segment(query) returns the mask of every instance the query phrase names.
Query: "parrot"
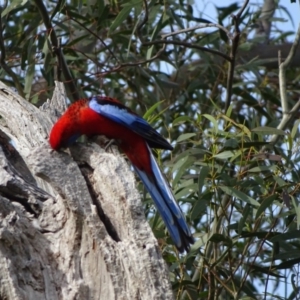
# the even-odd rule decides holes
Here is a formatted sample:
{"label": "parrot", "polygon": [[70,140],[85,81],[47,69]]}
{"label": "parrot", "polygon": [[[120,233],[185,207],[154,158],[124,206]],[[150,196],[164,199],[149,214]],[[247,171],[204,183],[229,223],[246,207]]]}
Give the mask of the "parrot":
{"label": "parrot", "polygon": [[169,150],[173,150],[173,148],[166,139],[159,134],[148,122],[118,100],[107,96],[94,95],[93,97],[78,100],[71,105],[52,127],[49,138],[49,142],[52,149],[57,150],[70,146],[82,135],[89,137],[97,135],[103,135],[110,139],[114,140],[122,151],[126,154],[136,172],[154,201],[156,207],[161,216],[176,247],[180,253],[190,250],[190,246],[194,243],[194,239],[189,227],[187,224],[181,209],[176,201],[169,185],[161,171],[152,152],[151,148]]}

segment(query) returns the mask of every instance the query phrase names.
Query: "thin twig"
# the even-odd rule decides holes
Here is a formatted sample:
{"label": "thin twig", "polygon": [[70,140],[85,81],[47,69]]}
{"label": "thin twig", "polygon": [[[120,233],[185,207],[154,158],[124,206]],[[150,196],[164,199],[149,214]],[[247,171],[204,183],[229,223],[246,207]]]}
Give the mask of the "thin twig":
{"label": "thin twig", "polygon": [[[94,74],[94,75],[98,77],[102,77],[113,72],[115,72],[127,67],[132,67],[141,65],[149,63],[153,61],[159,57],[165,50],[167,44],[163,44],[162,48],[158,50],[158,52],[152,57],[148,59],[135,62],[125,63],[120,64],[113,68],[107,71],[103,72],[98,72]],[[148,7],[147,0],[144,0],[145,12],[144,18],[143,18],[141,22],[137,27],[137,35],[141,42],[142,46],[146,45],[142,34],[141,31],[144,25],[147,23],[148,19]]]}
{"label": "thin twig", "polygon": [[61,51],[59,51],[59,47],[58,40],[56,34],[56,33],[53,27],[47,10],[43,2],[43,1],[38,0],[34,0],[34,2],[37,7],[39,11],[45,26],[46,27],[49,34],[52,45],[54,47],[56,56],[61,63],[61,66],[62,70],[65,80],[66,85],[68,88],[70,93],[73,98],[73,100],[78,100],[80,97],[75,83],[64,57]]}
{"label": "thin twig", "polygon": [[[152,57],[148,59],[131,63],[126,63],[120,64],[112,69],[108,71],[104,72],[99,72],[95,73],[95,76],[103,77],[105,75],[114,72],[118,71],[123,68],[137,66],[141,65],[146,64],[153,61],[159,57],[164,51],[167,45],[163,43],[163,45],[161,49],[159,49],[157,53]],[[142,46],[146,45],[146,44],[142,35],[141,31],[144,25],[147,23],[148,19],[148,7],[147,0],[144,0],[145,11],[145,15],[141,22],[137,27],[137,34],[142,44]]]}
{"label": "thin twig", "polygon": [[240,36],[240,31],[239,26],[240,18],[242,14],[247,6],[249,2],[249,0],[245,0],[244,4],[243,5],[240,9],[237,14],[232,16],[234,22],[235,30],[234,34],[231,40],[232,40],[232,45],[231,49],[230,58],[231,58],[228,70],[227,85],[227,90],[225,104],[225,114],[231,103],[232,91],[232,89],[234,73],[235,63],[237,50],[239,42]]}
{"label": "thin twig", "polygon": [[184,46],[188,48],[198,49],[199,50],[210,53],[220,56],[230,62],[231,60],[231,58],[227,55],[223,53],[216,50],[211,49],[194,44],[186,42],[173,40],[154,40],[156,41],[147,42],[142,45],[144,46],[148,46],[158,44],[171,44]]}
{"label": "thin twig", "polygon": [[143,0],[143,1],[145,8],[145,14],[143,19],[139,25],[137,27],[137,33],[138,37],[143,45],[145,41],[141,32],[142,29],[147,22],[148,20],[148,7],[147,0]]}
{"label": "thin twig", "polygon": [[[241,277],[240,285],[239,289],[236,292],[236,296],[238,297],[243,289],[245,285],[249,275],[252,270],[254,270],[250,267],[253,266],[257,258],[258,258],[262,251],[264,245],[269,238],[270,235],[278,222],[278,218],[275,218],[275,219],[271,225],[271,226],[265,237],[260,241],[260,244],[258,244],[258,248],[255,253],[253,259],[252,256],[248,257],[247,261],[250,262],[250,258],[252,260],[251,264],[243,261],[247,256],[245,251],[244,251],[241,259],[240,260],[240,264],[244,264],[249,265],[249,268],[247,268],[242,278]],[[250,243],[248,243],[249,247],[248,246],[245,250],[249,251]],[[236,268],[235,273],[239,270]],[[250,240],[254,238],[252,237],[251,236]]]}
{"label": "thin twig", "polygon": [[243,5],[240,9],[236,15],[236,18],[239,20],[242,14],[246,8],[249,2],[249,0],[246,0]]}
{"label": "thin twig", "polygon": [[62,56],[61,47],[61,38],[59,38],[58,43],[58,48],[54,50],[57,51],[59,51],[58,58],[57,74],[57,79],[60,83],[61,81],[62,65],[62,61],[61,60]]}
{"label": "thin twig", "polygon": [[[119,62],[119,60],[118,59],[111,49],[109,48],[101,37],[93,32],[93,31],[88,28],[82,23],[75,19],[69,16],[70,20],[74,21],[76,23],[86,30],[89,33],[99,40],[101,41],[101,42],[112,56],[117,62],[118,64]],[[78,51],[77,48],[76,51]]]}
{"label": "thin twig", "polygon": [[212,49],[210,49],[197,45],[181,41],[167,40],[155,40],[157,41],[147,42],[141,45],[145,46],[159,44],[163,44],[163,46],[157,53],[157,54],[149,59],[135,62],[133,63],[127,63],[121,64],[114,68],[108,71],[104,72],[98,72],[94,74],[97,75],[101,75],[101,76],[117,71],[126,67],[129,67],[136,66],[148,63],[153,61],[159,57],[165,49],[167,43],[168,44],[172,44],[184,46],[190,48],[192,48],[218,55],[229,61],[231,61],[230,57],[223,53]]}
{"label": "thin twig", "polygon": [[[212,49],[207,48],[194,44],[182,41],[170,40],[166,40],[167,37],[173,36],[178,34],[187,32],[201,28],[212,27],[216,27],[222,30],[230,37],[230,33],[227,29],[220,25],[211,23],[197,26],[186,29],[181,30],[163,35],[161,40],[157,40],[146,42],[143,37],[141,31],[143,27],[148,21],[148,5],[146,0],[144,0],[145,14],[143,19],[137,28],[137,34],[143,46],[152,46],[158,44],[162,44],[164,45],[153,58],[151,58],[140,63],[144,64],[152,61],[155,59],[164,51],[166,44],[178,45],[199,50],[217,55],[229,61],[231,61],[230,57],[223,53]],[[127,66],[127,64],[123,64],[123,66]]]}
{"label": "thin twig", "polygon": [[131,63],[126,63],[120,64],[112,69],[109,70],[104,72],[98,72],[93,75],[97,76],[102,77],[113,72],[119,71],[121,69],[128,67],[132,67],[142,65],[153,61],[156,59],[164,52],[166,45],[163,45],[163,46],[154,56],[149,59],[135,62]]}

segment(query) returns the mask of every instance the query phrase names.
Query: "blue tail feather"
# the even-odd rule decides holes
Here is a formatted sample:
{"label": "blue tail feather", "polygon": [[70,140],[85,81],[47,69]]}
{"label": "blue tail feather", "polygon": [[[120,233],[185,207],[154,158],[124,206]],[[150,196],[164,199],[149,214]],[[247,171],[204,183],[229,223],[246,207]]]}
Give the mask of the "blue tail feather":
{"label": "blue tail feather", "polygon": [[169,185],[161,172],[159,167],[149,147],[148,148],[150,155],[151,163],[153,174],[149,174],[135,167],[134,168],[150,194],[174,242],[177,248],[181,252],[185,251],[183,250],[189,251],[190,245],[194,243],[194,240],[180,208],[174,197]]}

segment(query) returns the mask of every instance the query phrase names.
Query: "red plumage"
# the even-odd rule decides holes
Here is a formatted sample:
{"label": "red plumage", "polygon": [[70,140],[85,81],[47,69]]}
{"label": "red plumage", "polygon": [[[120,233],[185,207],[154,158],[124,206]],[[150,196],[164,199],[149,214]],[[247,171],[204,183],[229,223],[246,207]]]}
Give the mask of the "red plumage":
{"label": "red plumage", "polygon": [[[49,141],[52,148],[58,150],[59,148],[67,146],[67,142],[71,136],[87,135],[89,137],[96,135],[105,135],[107,138],[114,139],[119,142],[119,146],[134,165],[140,169],[145,171],[149,174],[152,174],[149,155],[149,151],[145,140],[140,136],[131,130],[99,114],[90,108],[89,108],[87,99],[83,99],[72,104],[52,128]],[[115,99],[111,102],[121,103]]]}
{"label": "red plumage", "polygon": [[119,146],[127,156],[153,199],[157,208],[161,215],[176,246],[180,252],[187,251],[190,249],[190,244],[194,243],[193,237],[183,215],[181,210],[176,201],[168,183],[162,173],[151,151],[150,147],[172,150],[172,146],[155,130],[144,120],[118,101],[109,97],[93,96],[92,98],[80,100],[71,105],[63,115],[52,128],[49,141],[52,148],[58,150],[62,147],[66,147],[74,142],[81,135],[86,135],[89,137],[96,135],[105,135],[107,138],[116,140]]}

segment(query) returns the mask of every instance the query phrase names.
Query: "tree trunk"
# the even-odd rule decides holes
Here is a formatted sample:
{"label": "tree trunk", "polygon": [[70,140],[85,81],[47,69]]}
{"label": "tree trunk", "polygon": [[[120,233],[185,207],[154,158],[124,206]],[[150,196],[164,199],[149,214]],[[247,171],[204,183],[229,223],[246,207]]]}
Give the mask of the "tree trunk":
{"label": "tree trunk", "polygon": [[136,190],[134,176],[124,158],[114,149],[113,153],[108,153],[95,143],[74,146],[68,151],[55,152],[50,149],[47,139],[52,125],[66,107],[66,99],[64,89],[61,83],[57,83],[53,98],[38,109],[14,93],[11,89],[0,83],[0,180],[0,299],[106,299],[173,299],[168,272],[155,238],[145,218],[138,191]]}

